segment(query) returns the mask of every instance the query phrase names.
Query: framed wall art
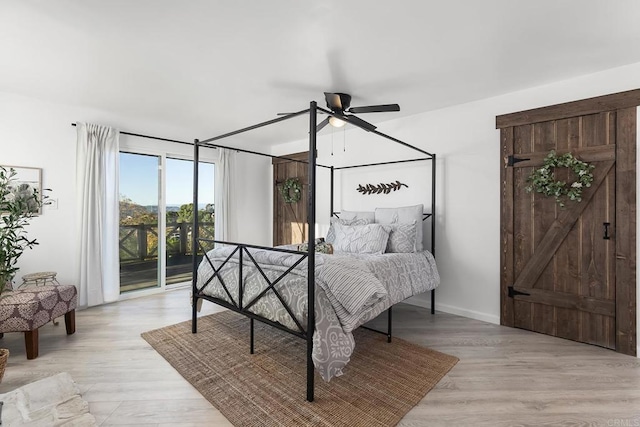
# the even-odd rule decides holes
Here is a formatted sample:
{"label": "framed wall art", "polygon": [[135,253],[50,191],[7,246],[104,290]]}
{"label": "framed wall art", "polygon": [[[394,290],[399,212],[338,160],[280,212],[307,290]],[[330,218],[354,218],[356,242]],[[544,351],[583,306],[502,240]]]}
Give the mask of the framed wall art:
{"label": "framed wall art", "polygon": [[[36,189],[38,196],[42,201],[42,169],[40,168],[5,165],[0,165],[2,167],[8,171],[13,168],[16,172],[13,182],[11,184],[13,196],[17,198],[27,198],[31,196]],[[30,211],[35,214],[42,214],[42,207],[35,203],[30,205]]]}

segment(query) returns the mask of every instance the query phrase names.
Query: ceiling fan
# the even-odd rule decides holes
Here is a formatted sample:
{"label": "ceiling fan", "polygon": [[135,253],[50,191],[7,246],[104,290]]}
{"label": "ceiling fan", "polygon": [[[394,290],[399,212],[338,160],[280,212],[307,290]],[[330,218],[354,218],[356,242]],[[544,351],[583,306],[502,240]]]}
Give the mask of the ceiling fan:
{"label": "ceiling fan", "polygon": [[[350,123],[369,131],[375,130],[376,126],[359,118],[353,114],[377,112],[393,112],[400,111],[399,104],[389,104],[377,105],[354,107],[350,107],[351,95],[343,93],[336,93],[324,92],[327,107],[339,117],[328,117],[317,125],[317,131],[322,130],[327,124],[331,124],[336,127],[341,127],[346,123]],[[353,113],[350,115],[345,113]]]}
{"label": "ceiling fan", "polygon": [[317,124],[316,133],[329,124],[335,127],[342,127],[344,124],[349,123],[362,128],[368,131],[376,130],[376,126],[352,114],[379,112],[396,112],[401,110],[398,104],[391,104],[375,105],[355,107],[350,107],[351,95],[344,93],[338,93],[324,92],[327,107],[336,115],[327,118]]}

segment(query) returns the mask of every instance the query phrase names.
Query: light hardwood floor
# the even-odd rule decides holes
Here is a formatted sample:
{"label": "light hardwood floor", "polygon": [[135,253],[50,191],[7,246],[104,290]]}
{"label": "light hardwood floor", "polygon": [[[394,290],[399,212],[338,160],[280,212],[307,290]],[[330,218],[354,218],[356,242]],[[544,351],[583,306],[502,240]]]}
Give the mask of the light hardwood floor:
{"label": "light hardwood floor", "polygon": [[[460,425],[575,425],[640,426],[640,360],[600,348],[442,313],[432,316],[423,308],[401,304],[394,308],[394,335],[459,357],[461,362],[400,422],[402,426]],[[11,354],[0,392],[5,392],[32,381],[63,371],[68,371],[79,385],[84,398],[90,402],[91,410],[101,425],[172,426],[224,426],[230,423],[139,336],[142,332],[190,319],[189,290],[183,289],[159,295],[120,302],[77,312],[77,333],[67,337],[63,322],[57,326],[49,324],[40,329],[40,357],[31,361],[26,360],[23,334],[7,333],[0,345],[10,349]],[[219,311],[215,305],[204,302],[203,314]]]}

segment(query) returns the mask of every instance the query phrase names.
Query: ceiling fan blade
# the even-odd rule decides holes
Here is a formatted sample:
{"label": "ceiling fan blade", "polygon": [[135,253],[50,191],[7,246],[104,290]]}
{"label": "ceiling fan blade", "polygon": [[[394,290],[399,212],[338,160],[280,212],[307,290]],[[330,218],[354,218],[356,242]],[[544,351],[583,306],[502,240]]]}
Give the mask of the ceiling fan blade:
{"label": "ceiling fan blade", "polygon": [[332,110],[337,110],[342,111],[343,109],[342,102],[340,96],[336,93],[332,93],[324,92],[326,102],[328,107]]}
{"label": "ceiling fan blade", "polygon": [[359,127],[362,128],[367,131],[372,131],[376,129],[376,126],[368,122],[363,120],[356,116],[350,115],[344,115],[340,117],[340,119]]}
{"label": "ceiling fan blade", "polygon": [[316,132],[318,132],[322,129],[327,125],[329,124],[329,117],[327,117],[319,123],[317,124],[316,128]]}
{"label": "ceiling fan blade", "polygon": [[385,104],[383,105],[375,105],[369,106],[353,107],[348,110],[348,112],[357,114],[360,113],[384,112],[395,112],[400,111],[400,106],[397,104]]}
{"label": "ceiling fan blade", "polygon": [[[279,112],[281,113],[276,113],[276,115],[281,116],[295,114],[294,112],[289,112],[285,113],[283,112]],[[328,114],[323,111],[318,111],[318,114]]]}

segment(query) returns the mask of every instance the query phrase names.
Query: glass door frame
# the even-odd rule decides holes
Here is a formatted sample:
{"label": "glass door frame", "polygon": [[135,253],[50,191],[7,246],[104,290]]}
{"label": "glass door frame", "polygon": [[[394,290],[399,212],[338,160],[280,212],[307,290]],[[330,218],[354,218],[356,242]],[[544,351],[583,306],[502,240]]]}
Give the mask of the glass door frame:
{"label": "glass door frame", "polygon": [[[158,171],[159,176],[158,223],[158,253],[159,261],[158,266],[159,272],[158,276],[159,285],[152,288],[129,291],[125,293],[120,293],[119,301],[161,293],[168,290],[186,287],[189,283],[166,284],[166,172],[167,158],[193,161],[193,147],[186,144],[176,147],[177,144],[159,141],[150,142],[134,137],[121,135],[119,151],[135,154],[158,156],[160,160]],[[200,162],[213,164],[215,169],[217,151],[212,150],[201,150],[199,154]]]}

